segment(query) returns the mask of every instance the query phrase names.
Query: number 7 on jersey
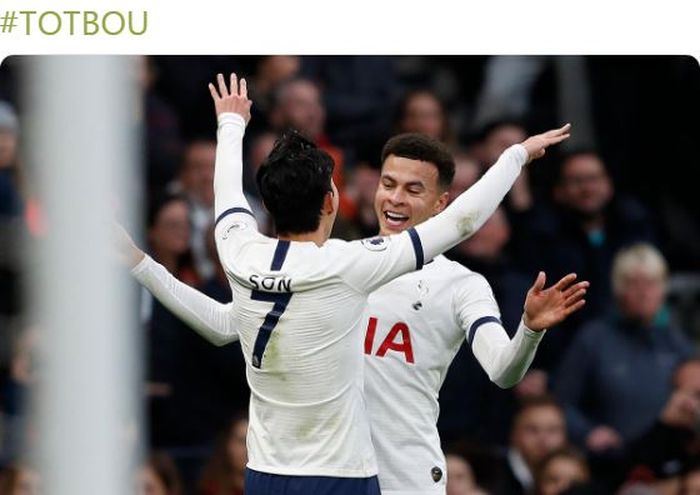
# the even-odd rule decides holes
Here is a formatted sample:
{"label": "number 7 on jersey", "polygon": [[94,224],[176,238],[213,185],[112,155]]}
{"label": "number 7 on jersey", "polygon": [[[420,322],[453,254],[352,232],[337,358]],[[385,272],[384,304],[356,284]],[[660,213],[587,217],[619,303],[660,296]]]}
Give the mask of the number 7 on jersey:
{"label": "number 7 on jersey", "polygon": [[265,301],[274,303],[271,311],[266,315],[255,342],[252,357],[252,366],[260,369],[262,364],[262,358],[266,347],[270,339],[272,332],[278,323],[280,318],[286,309],[293,293],[273,293],[256,290],[252,290],[251,295],[251,299],[259,301]]}

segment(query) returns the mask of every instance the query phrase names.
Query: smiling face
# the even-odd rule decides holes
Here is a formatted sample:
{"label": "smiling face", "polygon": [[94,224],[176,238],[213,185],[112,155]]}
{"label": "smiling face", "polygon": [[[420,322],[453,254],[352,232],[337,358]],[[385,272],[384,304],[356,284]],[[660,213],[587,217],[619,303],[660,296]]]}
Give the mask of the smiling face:
{"label": "smiling face", "polygon": [[428,162],[389,155],[383,163],[379,185],[375,197],[375,212],[379,221],[381,235],[389,235],[399,233],[426,220],[444,209],[447,203],[448,193],[442,189],[439,183],[439,176],[437,167],[433,164]]}

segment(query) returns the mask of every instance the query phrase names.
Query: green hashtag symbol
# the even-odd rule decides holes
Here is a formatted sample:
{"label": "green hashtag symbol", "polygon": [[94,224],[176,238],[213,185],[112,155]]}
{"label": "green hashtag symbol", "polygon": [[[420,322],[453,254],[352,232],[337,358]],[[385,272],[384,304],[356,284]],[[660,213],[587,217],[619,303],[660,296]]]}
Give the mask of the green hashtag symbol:
{"label": "green hashtag symbol", "polygon": [[4,16],[0,20],[2,23],[0,27],[2,33],[11,33],[14,28],[16,27],[16,23],[17,17],[16,11],[6,11]]}

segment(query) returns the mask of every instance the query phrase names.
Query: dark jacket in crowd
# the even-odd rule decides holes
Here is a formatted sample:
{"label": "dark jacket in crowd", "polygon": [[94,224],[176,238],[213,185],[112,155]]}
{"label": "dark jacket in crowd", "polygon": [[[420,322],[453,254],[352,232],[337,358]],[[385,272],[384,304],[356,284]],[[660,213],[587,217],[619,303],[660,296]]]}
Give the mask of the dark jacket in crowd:
{"label": "dark jacket in crowd", "polygon": [[575,213],[551,206],[539,206],[522,218],[523,224],[516,230],[515,248],[518,262],[527,273],[535,273],[544,269],[551,284],[571,272],[577,273],[579,280],[588,280],[591,284],[587,294],[585,308],[569,317],[555,332],[550,332],[541,344],[534,365],[550,371],[555,368],[574,336],[575,330],[587,321],[603,316],[611,310],[614,303],[610,277],[613,259],[619,249],[637,242],[654,242],[654,230],[647,210],[634,199],[621,197],[612,201],[605,213],[605,225],[602,231],[590,236],[581,227],[582,218]]}
{"label": "dark jacket in crowd", "polygon": [[689,356],[692,348],[683,333],[666,324],[658,324],[646,327],[636,322],[626,321],[618,316],[592,321],[583,327],[567,352],[557,375],[555,392],[565,407],[568,428],[572,439],[582,446],[588,433],[596,426],[605,425],[614,428],[626,442],[640,435],[653,424],[671,394],[671,378],[676,365]]}

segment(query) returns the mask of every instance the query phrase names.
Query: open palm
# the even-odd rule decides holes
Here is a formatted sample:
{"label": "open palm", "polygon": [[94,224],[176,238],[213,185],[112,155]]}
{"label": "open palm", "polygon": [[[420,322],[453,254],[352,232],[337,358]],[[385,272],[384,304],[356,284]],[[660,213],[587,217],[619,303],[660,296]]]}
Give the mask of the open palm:
{"label": "open palm", "polygon": [[545,289],[546,276],[544,272],[540,272],[532,287],[528,292],[525,303],[524,320],[525,325],[532,330],[539,331],[555,326],[565,320],[569,315],[583,307],[585,303],[584,297],[590,284],[586,280],[575,284],[576,274],[568,274],[551,287]]}

